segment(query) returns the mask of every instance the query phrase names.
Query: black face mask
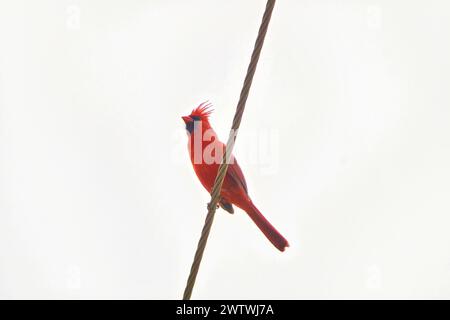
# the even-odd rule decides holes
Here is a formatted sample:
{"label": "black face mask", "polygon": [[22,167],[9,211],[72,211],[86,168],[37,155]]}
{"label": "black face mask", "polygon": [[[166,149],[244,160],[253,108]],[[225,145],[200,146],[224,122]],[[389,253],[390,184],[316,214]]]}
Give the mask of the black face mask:
{"label": "black face mask", "polygon": [[192,121],[188,121],[190,122],[186,123],[186,130],[191,134],[193,132],[194,128],[196,125],[199,126],[198,120],[199,121],[201,120],[200,117],[196,116],[192,116],[190,117],[194,120]]}
{"label": "black face mask", "polygon": [[186,130],[191,134],[193,132],[194,128],[194,121],[189,121],[191,122],[186,123]]}

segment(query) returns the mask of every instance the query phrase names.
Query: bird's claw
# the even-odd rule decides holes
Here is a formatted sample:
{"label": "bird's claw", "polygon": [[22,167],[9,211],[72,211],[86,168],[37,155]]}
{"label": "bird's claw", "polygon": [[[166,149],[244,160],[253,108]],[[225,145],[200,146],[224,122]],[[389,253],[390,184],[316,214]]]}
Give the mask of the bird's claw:
{"label": "bird's claw", "polygon": [[[211,207],[211,203],[209,203],[211,202],[207,203],[207,209],[209,210],[213,209]],[[216,209],[220,208],[219,207],[219,204],[216,204]]]}

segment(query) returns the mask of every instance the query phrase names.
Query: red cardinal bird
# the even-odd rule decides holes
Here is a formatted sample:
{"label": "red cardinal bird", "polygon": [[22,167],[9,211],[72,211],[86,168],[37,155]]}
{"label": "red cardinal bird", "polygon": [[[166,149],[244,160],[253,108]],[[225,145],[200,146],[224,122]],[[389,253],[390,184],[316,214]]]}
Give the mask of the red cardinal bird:
{"label": "red cardinal bird", "polygon": [[[209,123],[209,116],[212,112],[210,104],[202,103],[187,116],[182,117],[185,123],[189,141],[188,146],[191,160],[195,173],[206,190],[210,193],[213,187],[218,170],[220,164],[226,147],[219,139]],[[268,239],[278,250],[283,251],[289,246],[288,242],[270,223],[261,213],[253,203],[249,196],[245,179],[241,169],[233,155],[232,155],[222,187],[221,192],[221,197],[219,204],[222,208],[230,213],[234,213],[233,204],[247,212],[249,216]]]}

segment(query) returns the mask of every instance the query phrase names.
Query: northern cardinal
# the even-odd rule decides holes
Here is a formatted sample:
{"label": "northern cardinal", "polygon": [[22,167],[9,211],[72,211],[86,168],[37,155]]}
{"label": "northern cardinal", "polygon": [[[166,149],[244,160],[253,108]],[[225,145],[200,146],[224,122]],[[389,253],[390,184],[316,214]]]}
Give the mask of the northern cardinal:
{"label": "northern cardinal", "polygon": [[[212,191],[215,180],[226,146],[219,139],[209,123],[209,117],[212,112],[211,104],[203,103],[192,111],[190,115],[181,117],[185,123],[189,140],[188,147],[192,164],[197,177],[208,192]],[[270,223],[261,213],[253,203],[249,196],[245,179],[241,168],[232,154],[227,171],[221,190],[219,206],[230,213],[234,213],[233,204],[245,211],[267,238],[278,250],[283,251],[289,246],[288,242]]]}

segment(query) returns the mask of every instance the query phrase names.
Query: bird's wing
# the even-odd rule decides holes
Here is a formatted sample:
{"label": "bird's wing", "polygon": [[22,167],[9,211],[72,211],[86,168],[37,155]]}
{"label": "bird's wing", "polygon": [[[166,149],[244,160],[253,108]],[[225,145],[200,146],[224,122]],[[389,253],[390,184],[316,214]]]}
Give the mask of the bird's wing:
{"label": "bird's wing", "polygon": [[248,194],[247,184],[246,183],[245,178],[241,169],[235,158],[233,156],[232,160],[233,162],[229,164],[227,171],[227,176],[229,176],[233,181],[235,183],[240,187],[244,189],[246,194]]}

